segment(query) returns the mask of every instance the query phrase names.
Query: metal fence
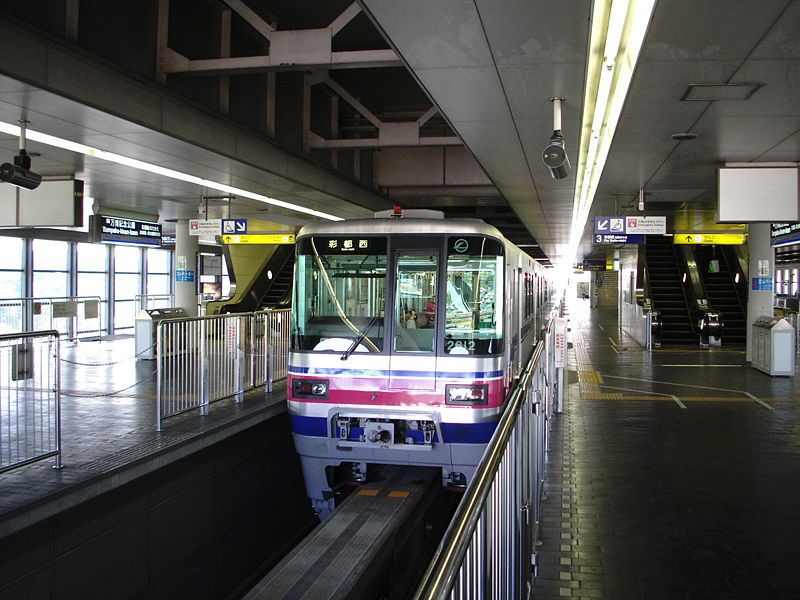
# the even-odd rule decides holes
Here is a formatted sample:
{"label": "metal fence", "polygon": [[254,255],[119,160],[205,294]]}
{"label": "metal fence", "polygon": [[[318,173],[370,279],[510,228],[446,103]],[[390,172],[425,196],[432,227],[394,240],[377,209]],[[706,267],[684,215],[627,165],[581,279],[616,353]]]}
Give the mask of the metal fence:
{"label": "metal fence", "polygon": [[102,322],[101,297],[97,296],[68,296],[66,297],[29,297],[0,299],[0,325],[3,329],[0,333],[27,332],[56,329],[63,339],[100,338],[103,329]]}
{"label": "metal fence", "polygon": [[641,305],[622,302],[620,324],[621,329],[646,349],[652,349],[651,334],[651,312],[645,311]]}
{"label": "metal fence", "polygon": [[165,419],[198,408],[202,414],[208,414],[211,403],[232,396],[241,401],[246,390],[266,384],[271,392],[273,382],[286,377],[288,358],[289,310],[231,314],[163,320],[157,324],[157,430],[161,430]]}
{"label": "metal fence", "polygon": [[534,550],[539,531],[546,448],[550,416],[561,404],[557,397],[564,393],[562,388],[554,385],[552,368],[560,352],[566,352],[566,328],[562,329],[564,340],[557,339],[561,334],[551,321],[544,340],[539,342],[518,383],[509,396],[507,407],[459,507],[414,597],[418,599],[521,599],[530,595],[537,560]]}
{"label": "metal fence", "polygon": [[172,294],[146,294],[144,295],[137,295],[134,297],[136,310],[137,312],[142,310],[160,308],[169,308],[175,306],[175,296]]}
{"label": "metal fence", "polygon": [[55,468],[61,468],[59,345],[59,332],[54,330],[27,333],[0,335],[0,473],[50,457],[55,457]]}

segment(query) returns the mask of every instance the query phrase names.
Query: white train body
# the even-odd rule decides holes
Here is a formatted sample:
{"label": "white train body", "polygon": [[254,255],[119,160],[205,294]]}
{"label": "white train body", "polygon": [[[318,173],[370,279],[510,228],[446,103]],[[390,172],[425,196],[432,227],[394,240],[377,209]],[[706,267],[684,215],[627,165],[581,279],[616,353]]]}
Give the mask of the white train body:
{"label": "white train body", "polygon": [[461,485],[468,483],[499,420],[507,390],[532,350],[551,291],[546,269],[505,239],[497,229],[475,219],[452,220],[408,217],[355,220],[306,226],[298,234],[287,398],[296,448],[301,458],[308,494],[323,517],[333,506],[334,491],[343,467],[350,477],[363,478],[370,463],[441,466],[445,482]]}

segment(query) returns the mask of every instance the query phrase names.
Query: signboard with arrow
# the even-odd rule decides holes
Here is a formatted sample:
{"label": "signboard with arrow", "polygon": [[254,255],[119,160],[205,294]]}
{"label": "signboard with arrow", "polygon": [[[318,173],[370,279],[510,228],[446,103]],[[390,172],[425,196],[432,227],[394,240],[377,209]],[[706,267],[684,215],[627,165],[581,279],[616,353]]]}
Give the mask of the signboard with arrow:
{"label": "signboard with arrow", "polygon": [[741,245],[745,243],[747,237],[742,233],[707,233],[685,232],[680,233],[676,232],[673,238],[674,244],[731,245]]}

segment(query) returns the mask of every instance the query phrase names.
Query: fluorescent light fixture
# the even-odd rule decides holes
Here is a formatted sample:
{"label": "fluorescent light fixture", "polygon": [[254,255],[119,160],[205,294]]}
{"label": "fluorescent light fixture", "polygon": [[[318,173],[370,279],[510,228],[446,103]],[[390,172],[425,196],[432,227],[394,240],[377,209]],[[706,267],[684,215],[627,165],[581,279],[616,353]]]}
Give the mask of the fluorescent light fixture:
{"label": "fluorescent light fixture", "polygon": [[574,261],[591,207],[630,85],[654,8],[656,0],[596,0],[593,5],[593,9],[581,134],[581,146],[579,152],[570,241],[566,255],[561,257],[566,270]]}
{"label": "fluorescent light fixture", "polygon": [[[26,133],[27,139],[51,146],[163,176],[234,195],[251,199],[260,202],[333,221],[345,220],[340,217],[280,200],[239,188],[163,167],[75,142],[28,129]],[[20,126],[0,121],[0,132],[18,137],[20,133]]]}

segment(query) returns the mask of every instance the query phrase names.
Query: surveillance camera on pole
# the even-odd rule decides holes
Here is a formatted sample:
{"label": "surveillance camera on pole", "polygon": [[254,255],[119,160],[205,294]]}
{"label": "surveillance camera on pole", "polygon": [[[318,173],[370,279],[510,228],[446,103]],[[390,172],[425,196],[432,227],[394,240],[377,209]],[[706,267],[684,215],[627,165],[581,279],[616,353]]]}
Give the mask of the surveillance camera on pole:
{"label": "surveillance camera on pole", "polygon": [[37,188],[42,183],[42,176],[30,170],[31,164],[31,159],[25,150],[27,121],[19,120],[20,128],[19,155],[15,156],[12,163],[5,163],[0,166],[0,181],[6,182],[24,189],[32,190]]}
{"label": "surveillance camera on pole", "polygon": [[554,109],[554,130],[549,144],[544,150],[542,156],[543,162],[547,167],[553,179],[564,179],[569,173],[571,166],[565,148],[565,144],[561,129],[561,102],[565,99],[561,98],[552,98]]}

